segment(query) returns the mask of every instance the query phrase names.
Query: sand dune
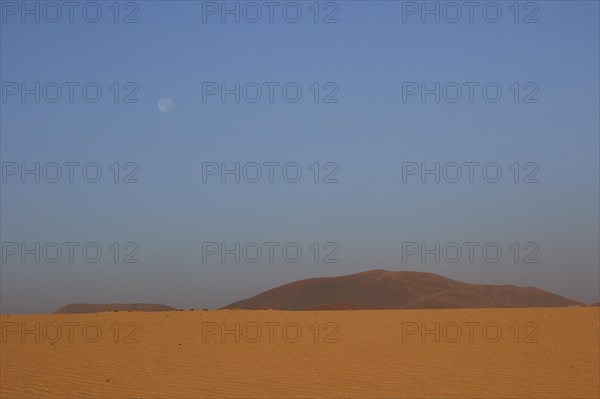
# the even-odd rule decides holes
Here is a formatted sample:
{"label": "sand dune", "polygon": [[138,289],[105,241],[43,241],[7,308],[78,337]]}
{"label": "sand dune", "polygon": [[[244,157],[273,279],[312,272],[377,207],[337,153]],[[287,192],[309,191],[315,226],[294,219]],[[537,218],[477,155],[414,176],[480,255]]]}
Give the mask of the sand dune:
{"label": "sand dune", "polygon": [[7,398],[272,398],[277,397],[420,398],[599,398],[599,331],[600,313],[597,308],[571,307],[565,308],[345,311],[261,311],[109,312],[97,314],[1,316],[2,338],[0,345],[0,398]]}
{"label": "sand dune", "polygon": [[382,270],[374,270],[340,277],[313,278],[290,283],[264,292],[253,297],[230,304],[225,309],[325,310],[338,309],[413,309],[486,308],[546,307],[581,305],[581,303],[532,287],[525,288],[509,285],[481,285],[464,283],[430,273],[405,271],[393,272]]}

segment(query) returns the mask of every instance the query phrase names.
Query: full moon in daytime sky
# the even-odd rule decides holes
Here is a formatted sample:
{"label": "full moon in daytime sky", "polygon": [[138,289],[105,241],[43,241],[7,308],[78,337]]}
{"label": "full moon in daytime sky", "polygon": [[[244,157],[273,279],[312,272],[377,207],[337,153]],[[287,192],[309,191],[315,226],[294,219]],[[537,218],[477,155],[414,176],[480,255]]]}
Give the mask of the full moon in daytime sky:
{"label": "full moon in daytime sky", "polygon": [[159,100],[158,105],[158,109],[162,112],[170,112],[174,105],[174,101],[169,98],[163,98]]}

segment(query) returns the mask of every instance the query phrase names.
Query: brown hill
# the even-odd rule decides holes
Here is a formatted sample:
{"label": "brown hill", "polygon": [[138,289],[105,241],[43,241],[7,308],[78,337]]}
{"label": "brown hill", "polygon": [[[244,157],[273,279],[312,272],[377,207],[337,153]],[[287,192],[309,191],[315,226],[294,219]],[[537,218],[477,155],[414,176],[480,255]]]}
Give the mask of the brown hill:
{"label": "brown hill", "polygon": [[355,274],[337,277],[313,278],[290,283],[264,292],[253,297],[230,304],[224,309],[261,309],[298,310],[371,309],[493,308],[538,307],[559,307],[577,305],[581,303],[532,287],[523,288],[511,285],[481,285],[464,283],[430,273],[406,271],[392,272],[384,270],[373,270]]}
{"label": "brown hill", "polygon": [[118,303],[112,304],[88,304],[80,303],[78,304],[69,304],[53,312],[55,314],[70,314],[93,313],[113,311],[145,311],[149,312],[160,311],[172,311],[177,309],[161,304],[147,304],[143,303],[123,304]]}

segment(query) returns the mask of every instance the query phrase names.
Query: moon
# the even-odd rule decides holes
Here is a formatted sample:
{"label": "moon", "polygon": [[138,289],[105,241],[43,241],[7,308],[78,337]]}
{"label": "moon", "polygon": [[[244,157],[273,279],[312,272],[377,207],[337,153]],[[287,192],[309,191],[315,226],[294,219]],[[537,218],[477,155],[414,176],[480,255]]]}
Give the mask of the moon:
{"label": "moon", "polygon": [[159,111],[163,112],[169,112],[173,109],[174,103],[172,99],[168,98],[161,98],[158,103],[158,107]]}

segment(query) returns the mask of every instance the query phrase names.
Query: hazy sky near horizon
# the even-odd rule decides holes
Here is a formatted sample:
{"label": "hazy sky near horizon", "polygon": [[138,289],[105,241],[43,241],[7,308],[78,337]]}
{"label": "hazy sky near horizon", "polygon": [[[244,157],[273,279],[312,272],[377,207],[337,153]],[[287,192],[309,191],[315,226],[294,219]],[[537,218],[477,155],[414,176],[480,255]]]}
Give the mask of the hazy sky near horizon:
{"label": "hazy sky near horizon", "polygon": [[[600,269],[599,149],[600,115],[599,2],[588,1],[479,2],[469,23],[469,9],[461,8],[462,18],[443,2],[360,1],[276,2],[270,23],[268,7],[257,1],[262,15],[255,24],[256,8],[239,1],[239,22],[222,7],[235,10],[236,2],[168,1],[78,3],[71,23],[66,7],[60,16],[40,2],[25,2],[40,14],[21,14],[24,2],[0,1],[0,113],[2,177],[0,199],[2,258],[0,265],[0,312],[5,313],[44,313],[69,303],[150,302],[185,308],[216,308],[297,279],[348,274],[371,269],[428,271],[471,283],[533,286],[588,303],[599,300]],[[222,261],[220,243],[231,249],[240,242],[239,264],[231,252]],[[423,8],[439,6],[440,22],[430,13],[421,21]],[[234,169],[240,163],[238,184],[233,173],[220,176],[220,168]],[[421,179],[421,168],[435,169],[440,168]],[[259,163],[263,176],[252,184]],[[463,176],[452,184],[458,164]],[[472,183],[468,180],[469,165],[475,165]],[[474,245],[472,262],[466,243]],[[269,161],[275,173],[269,183]],[[255,262],[256,246],[263,252]]]}

